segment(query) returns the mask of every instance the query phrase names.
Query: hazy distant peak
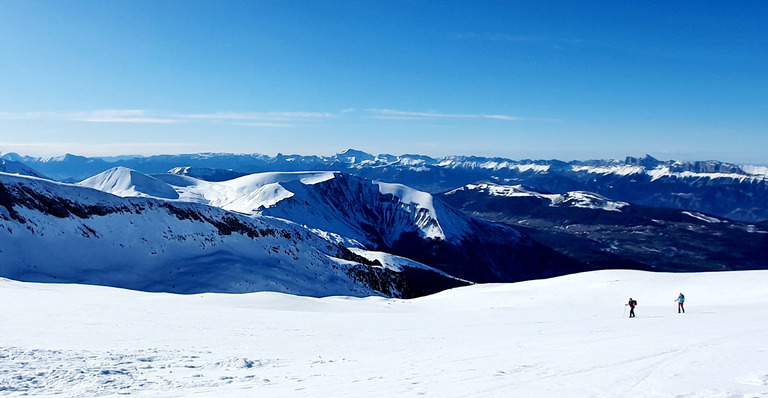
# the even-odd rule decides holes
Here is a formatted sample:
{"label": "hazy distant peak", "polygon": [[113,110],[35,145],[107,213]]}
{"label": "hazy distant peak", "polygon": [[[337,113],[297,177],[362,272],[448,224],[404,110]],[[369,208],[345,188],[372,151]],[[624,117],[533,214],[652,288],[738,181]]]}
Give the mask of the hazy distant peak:
{"label": "hazy distant peak", "polygon": [[0,172],[6,172],[4,173],[23,175],[31,176],[41,178],[48,178],[29,167],[18,161],[8,160],[0,158]]}
{"label": "hazy distant peak", "polygon": [[362,151],[352,149],[348,149],[337,155],[334,158],[345,163],[358,163],[366,161],[372,161],[377,158],[372,155]]}

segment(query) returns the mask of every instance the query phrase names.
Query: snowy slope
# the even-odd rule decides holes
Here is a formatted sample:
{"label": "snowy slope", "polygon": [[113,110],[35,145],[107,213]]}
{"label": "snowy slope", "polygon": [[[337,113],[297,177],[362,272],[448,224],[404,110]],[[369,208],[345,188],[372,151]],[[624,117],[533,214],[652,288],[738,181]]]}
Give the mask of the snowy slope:
{"label": "snowy slope", "polygon": [[292,192],[284,188],[282,184],[298,181],[302,184],[311,185],[334,178],[332,172],[286,172],[284,173],[262,173],[249,175],[218,183],[211,183],[204,194],[210,205],[247,214],[254,214],[263,208],[270,208],[283,199],[293,196]]}
{"label": "snowy slope", "polygon": [[[211,182],[174,174],[161,174],[150,176],[119,166],[82,181],[79,185],[97,189],[124,197],[151,197],[159,199],[178,199],[182,201],[201,203],[231,211],[247,214],[259,214],[283,201],[298,194],[296,200],[300,203],[316,202],[318,198],[312,198],[311,187],[307,187],[341,177],[337,172],[301,172],[259,173],[219,182]],[[431,195],[397,184],[371,183],[366,184],[357,182],[357,186],[363,192],[341,192],[342,196],[358,194],[361,201],[382,201],[365,191],[375,190],[374,195],[391,195],[393,206],[392,213],[405,215],[397,223],[390,223],[384,240],[391,244],[404,232],[415,230],[422,236],[429,238],[446,239],[446,233],[440,227]],[[342,209],[317,209],[318,204],[314,203],[299,209],[293,207],[265,213],[327,230],[346,236],[352,241],[366,241],[357,219],[350,222],[336,220],[340,226],[329,225],[329,218]],[[457,220],[449,233],[453,233],[452,238],[461,237],[465,233]],[[312,216],[296,214],[300,213],[313,212],[318,214]],[[321,222],[305,218],[323,218]]]}
{"label": "snowy slope", "polygon": [[106,171],[82,181],[78,185],[92,188],[111,193],[118,196],[127,197],[152,197],[166,199],[177,199],[179,196],[173,188],[167,184],[152,177],[124,167],[118,167]]}
{"label": "snowy slope", "polygon": [[[79,185],[90,187],[124,197],[154,197],[160,199],[176,199],[200,203],[246,214],[259,214],[288,198],[298,195],[295,199],[300,203],[317,202],[319,198],[312,198],[311,186],[334,179],[350,179],[333,172],[285,172],[259,173],[219,182],[212,182],[171,174],[145,175],[134,170],[118,167],[82,181]],[[340,192],[339,195],[359,195],[359,201],[382,201],[366,191],[375,190],[374,195],[390,195],[394,198],[392,212],[406,215],[400,221],[388,225],[389,231],[384,240],[392,244],[404,231],[417,230],[423,237],[445,239],[447,234],[440,227],[431,195],[401,185],[355,181],[360,192]],[[354,241],[366,241],[357,222],[338,222],[345,227],[329,225],[329,218],[341,209],[316,209],[321,204],[313,203],[299,210],[294,207],[268,211],[264,213],[317,227],[323,226],[327,230],[343,235]],[[460,226],[449,231],[460,238],[464,232]],[[311,210],[318,214],[312,216],[297,214],[297,211],[304,213]],[[308,217],[323,218],[322,222],[305,219]]]}
{"label": "snowy slope", "polygon": [[[122,198],[89,188],[0,173],[0,276],[29,281],[68,282],[115,286],[142,290],[189,293],[209,291],[219,292],[279,291],[319,296],[343,294],[348,295],[409,295],[409,289],[402,276],[382,268],[370,267],[371,263],[297,225],[273,218],[242,215],[195,203],[171,202],[145,198]],[[140,195],[136,188],[146,188],[148,184],[123,185],[124,180],[107,178],[110,187]],[[122,172],[133,181],[147,182],[129,172]]]}
{"label": "snowy slope", "polygon": [[[336,297],[319,299],[274,293],[176,295],[138,292],[91,286],[24,283],[0,280],[0,336],[0,394],[75,397],[120,396],[157,397],[304,397],[339,396],[366,397],[611,397],[670,397],[705,398],[762,397],[768,394],[768,296],[766,271],[684,274],[647,273],[632,271],[600,271],[545,280],[465,287],[414,300]],[[624,304],[630,296],[638,300],[637,319],[627,319]],[[681,291],[686,294],[687,314],[677,314],[674,300]]]}
{"label": "snowy slope", "polygon": [[289,184],[283,185],[297,195],[273,207],[262,210],[264,214],[289,219],[298,223],[327,230],[355,240],[369,247],[379,242],[386,246],[393,246],[404,234],[413,233],[424,239],[438,239],[452,241],[463,238],[469,234],[470,222],[466,217],[452,211],[443,204],[433,200],[432,195],[400,185],[380,183],[354,176],[335,173],[333,179],[325,180],[323,184]]}
{"label": "snowy slope", "polygon": [[742,169],[746,172],[753,175],[759,175],[768,178],[768,166],[742,166]]}
{"label": "snowy slope", "polygon": [[[438,211],[432,196],[428,193],[416,190],[401,184],[378,183],[379,191],[381,194],[390,195],[398,199],[401,204],[406,207],[407,211],[415,215],[415,223],[426,238],[439,239],[446,239],[446,231],[441,228],[437,217]],[[458,238],[462,237],[465,233],[467,227],[457,224],[458,228],[448,230],[455,232]]]}

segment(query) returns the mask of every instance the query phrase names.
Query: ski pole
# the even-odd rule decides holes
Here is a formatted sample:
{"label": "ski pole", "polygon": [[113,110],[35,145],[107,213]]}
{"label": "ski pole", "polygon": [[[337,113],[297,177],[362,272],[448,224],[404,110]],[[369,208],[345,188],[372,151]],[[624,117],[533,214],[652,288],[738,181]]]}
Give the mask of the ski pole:
{"label": "ski pole", "polygon": [[627,305],[625,304],[623,313],[622,317],[623,319],[626,315],[626,313]]}

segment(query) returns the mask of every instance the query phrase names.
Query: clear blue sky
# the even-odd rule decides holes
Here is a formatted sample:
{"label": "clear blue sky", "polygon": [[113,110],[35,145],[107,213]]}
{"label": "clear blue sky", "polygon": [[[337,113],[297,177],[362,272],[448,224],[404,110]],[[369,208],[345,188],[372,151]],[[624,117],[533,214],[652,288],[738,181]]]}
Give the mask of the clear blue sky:
{"label": "clear blue sky", "polygon": [[0,151],[38,156],[69,153],[92,155],[217,152],[331,154],[351,147],[373,153],[442,155],[459,154],[521,158],[583,159],[651,155],[663,159],[717,159],[739,163],[768,164],[768,1],[319,1],[181,1],[159,0],[48,1],[0,0]]}

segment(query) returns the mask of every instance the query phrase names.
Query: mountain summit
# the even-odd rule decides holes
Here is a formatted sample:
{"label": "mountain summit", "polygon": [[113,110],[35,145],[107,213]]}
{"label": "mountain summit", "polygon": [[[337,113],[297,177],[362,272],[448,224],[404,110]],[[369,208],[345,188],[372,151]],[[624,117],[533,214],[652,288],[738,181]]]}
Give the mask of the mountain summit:
{"label": "mountain summit", "polygon": [[80,182],[79,185],[96,189],[114,194],[120,196],[143,196],[160,198],[165,199],[178,199],[179,195],[171,186],[155,178],[124,167],[116,167]]}

